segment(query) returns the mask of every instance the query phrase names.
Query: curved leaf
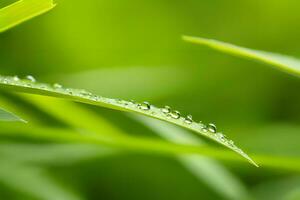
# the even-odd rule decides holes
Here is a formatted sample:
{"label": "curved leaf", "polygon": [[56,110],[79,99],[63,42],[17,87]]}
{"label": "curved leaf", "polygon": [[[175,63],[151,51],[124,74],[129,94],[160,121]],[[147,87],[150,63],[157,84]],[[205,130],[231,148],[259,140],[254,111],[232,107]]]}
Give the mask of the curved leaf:
{"label": "curved leaf", "polygon": [[46,12],[53,8],[55,5],[52,0],[21,0],[12,4],[1,9],[0,10],[0,32],[3,32],[17,25],[30,19]]}
{"label": "curved leaf", "polygon": [[259,50],[253,50],[248,48],[242,47],[227,43],[219,41],[213,39],[209,39],[198,37],[187,36],[183,36],[183,40],[193,43],[206,46],[219,51],[239,57],[252,59],[253,60],[260,61],[267,64],[271,65],[281,70],[289,73],[295,75],[300,75],[300,60],[292,57],[279,54],[275,53],[267,52]]}
{"label": "curved leaf", "polygon": [[87,91],[78,89],[64,88],[60,84],[55,84],[51,85],[42,83],[38,83],[32,78],[22,80],[18,78],[14,77],[10,77],[0,76],[0,89],[5,89],[10,91],[21,92],[32,94],[37,94],[46,96],[50,96],[62,98],[84,103],[95,105],[122,111],[133,112],[148,116],[149,117],[155,118],[175,124],[193,131],[214,141],[225,146],[239,154],[246,159],[251,163],[256,166],[258,165],[245,153],[241,149],[234,145],[233,141],[228,139],[222,134],[217,132],[215,128],[211,126],[209,127],[201,123],[197,123],[183,117],[176,111],[168,109],[164,109],[156,107],[145,102],[143,103],[136,103],[131,101],[127,101],[118,99],[113,99],[95,95]]}

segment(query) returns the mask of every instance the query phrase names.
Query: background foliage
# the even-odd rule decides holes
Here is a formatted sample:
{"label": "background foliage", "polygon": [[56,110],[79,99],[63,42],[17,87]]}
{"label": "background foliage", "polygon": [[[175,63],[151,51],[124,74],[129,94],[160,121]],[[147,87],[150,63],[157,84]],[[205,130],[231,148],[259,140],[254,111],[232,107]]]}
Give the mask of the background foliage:
{"label": "background foliage", "polygon": [[[300,57],[299,38],[300,22],[298,8],[300,4],[297,0],[278,1],[264,0],[257,1],[193,0],[180,1],[158,0],[150,1],[122,0],[102,1],[91,0],[70,2],[57,0],[57,7],[48,13],[23,24],[0,35],[0,73],[6,75],[18,75],[22,77],[31,74],[40,81],[61,83],[66,86],[87,89],[104,96],[142,101],[146,100],[158,105],[168,105],[205,122],[213,122],[248,153],[255,155],[279,156],[285,158],[300,158],[299,136],[300,84],[299,79],[261,64],[224,55],[206,48],[183,42],[180,36],[184,34],[214,38],[247,47],[286,54]],[[171,157],[148,153],[129,152],[86,145],[47,142],[42,140],[11,136],[8,132],[58,132],[62,129],[77,132],[98,132],[102,134],[112,134],[117,130],[125,134],[155,138],[162,137],[181,143],[183,139],[174,139],[174,133],[191,136],[186,142],[194,142],[203,139],[162,124],[119,112],[47,98],[37,99],[37,97],[3,93],[0,97],[0,105],[25,119],[29,124],[0,122],[2,136],[0,146],[0,199],[183,199],[300,199],[299,171],[281,167],[264,166],[257,169],[245,163],[221,162],[201,157]],[[1,1],[0,6],[11,4],[12,0]]]}

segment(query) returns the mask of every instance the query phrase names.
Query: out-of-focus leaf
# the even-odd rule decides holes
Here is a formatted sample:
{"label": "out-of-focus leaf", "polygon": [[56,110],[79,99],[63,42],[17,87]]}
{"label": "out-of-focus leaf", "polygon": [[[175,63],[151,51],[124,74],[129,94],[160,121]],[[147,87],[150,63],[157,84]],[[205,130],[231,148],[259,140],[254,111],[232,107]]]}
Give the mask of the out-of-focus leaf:
{"label": "out-of-focus leaf", "polygon": [[0,121],[14,121],[27,122],[16,115],[12,113],[0,108]]}
{"label": "out-of-focus leaf", "polygon": [[64,165],[71,164],[78,162],[95,158],[110,156],[119,152],[109,148],[100,147],[95,145],[79,144],[45,144],[41,145],[37,144],[25,144],[9,143],[0,144],[0,151],[1,159],[11,160],[20,162],[28,162],[38,164]]}
{"label": "out-of-focus leaf", "polygon": [[299,76],[300,74],[300,60],[292,57],[274,53],[267,52],[259,50],[253,50],[248,48],[242,47],[227,43],[219,41],[213,39],[209,39],[198,37],[186,36],[182,36],[185,41],[201,45],[204,45],[216,50],[229,54],[239,57],[246,58],[248,58],[252,60],[260,61],[273,66],[281,70],[289,73],[295,75]]}
{"label": "out-of-focus leaf", "polygon": [[117,136],[96,134],[81,134],[72,130],[58,128],[40,127],[36,125],[34,126],[26,126],[19,124],[18,126],[14,126],[7,124],[3,124],[1,127],[0,135],[7,136],[16,136],[28,138],[33,139],[52,141],[62,143],[72,143],[89,144],[98,145],[102,147],[108,147],[112,148],[116,150],[121,150],[131,152],[153,153],[161,155],[195,154],[211,156],[222,160],[241,161],[242,158],[235,155],[233,152],[222,149],[205,146],[193,145],[176,144],[168,142],[162,140],[154,139],[143,137],[121,136]]}
{"label": "out-of-focus leaf", "polygon": [[226,138],[223,134],[217,132],[213,127],[207,128],[205,124],[193,122],[187,123],[186,119],[180,115],[178,111],[167,109],[166,113],[164,109],[153,106],[146,102],[138,103],[117,99],[108,98],[96,95],[93,94],[84,90],[65,88],[58,84],[48,85],[50,84],[39,83],[35,81],[33,77],[29,77],[31,78],[24,80],[18,79],[17,81],[14,77],[10,77],[0,76],[0,88],[5,89],[12,92],[22,92],[32,94],[37,94],[47,96],[52,96],[84,103],[100,106],[117,110],[138,113],[150,117],[155,118],[175,124],[184,128],[189,129],[218,143],[232,150],[244,158],[252,164],[256,166],[258,165],[245,153],[239,148],[230,140]]}
{"label": "out-of-focus leaf", "polygon": [[14,3],[1,9],[0,10],[0,32],[3,32],[15,26],[32,18],[42,14],[48,11],[54,7],[55,5],[52,0],[21,0],[19,1]]}
{"label": "out-of-focus leaf", "polygon": [[71,127],[75,129],[79,129],[83,131],[100,134],[113,135],[120,135],[125,134],[115,126],[105,119],[99,115],[77,104],[77,105],[73,102],[65,101],[58,99],[41,96],[33,95],[22,95],[23,99],[34,104],[36,106],[45,112],[49,114],[63,122],[67,124]]}
{"label": "out-of-focus leaf", "polygon": [[[178,156],[178,160],[196,177],[208,185],[217,192],[228,199],[244,199],[248,196],[247,191],[245,187],[241,181],[227,170],[221,164],[216,161],[206,157],[195,155],[187,155],[185,156]],[[196,144],[200,145],[204,142],[199,138],[192,135],[187,131],[178,128],[173,125],[162,122],[148,118],[143,117],[139,116],[134,116],[134,118],[141,122],[156,133],[170,141],[181,144]]]}
{"label": "out-of-focus leaf", "polygon": [[41,168],[22,165],[18,163],[8,162],[10,161],[1,160],[0,173],[0,182],[1,182],[9,187],[13,188],[14,190],[24,194],[33,198],[41,199],[46,200],[80,200],[83,199],[73,192],[67,189],[54,180],[43,170]]}
{"label": "out-of-focus leaf", "polygon": [[[16,136],[24,138],[51,141],[59,143],[85,144],[98,145],[102,147],[108,147],[117,151],[122,149],[122,152],[132,152],[156,154],[169,156],[180,155],[186,155],[191,154],[195,155],[210,156],[221,160],[232,161],[241,161],[242,158],[236,156],[233,152],[224,150],[224,149],[210,147],[197,144],[192,145],[182,144],[176,144],[157,139],[153,139],[146,137],[119,136],[92,134],[80,134],[73,130],[68,130],[64,129],[34,126],[26,126],[19,123],[17,127],[6,123],[1,125],[0,135],[5,136]],[[300,171],[300,159],[296,157],[287,157],[268,155],[262,155],[258,154],[252,156],[264,167],[274,168],[291,171]]]}

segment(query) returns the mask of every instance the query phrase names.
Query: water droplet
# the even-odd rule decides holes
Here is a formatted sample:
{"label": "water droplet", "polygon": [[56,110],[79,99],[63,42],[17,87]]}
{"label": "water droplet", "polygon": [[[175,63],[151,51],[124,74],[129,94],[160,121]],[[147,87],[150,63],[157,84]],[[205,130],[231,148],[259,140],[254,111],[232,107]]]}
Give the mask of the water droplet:
{"label": "water droplet", "polygon": [[130,100],[129,103],[130,104],[132,105],[136,103],[134,100]]}
{"label": "water droplet", "polygon": [[204,132],[208,132],[208,130],[205,126],[200,129]]}
{"label": "water droplet", "polygon": [[138,108],[144,110],[149,110],[151,105],[149,104],[151,103],[145,102],[138,104]]}
{"label": "water droplet", "polygon": [[209,123],[207,127],[210,132],[215,133],[217,132],[217,128],[216,125],[215,125],[211,123],[210,124]]}
{"label": "water droplet", "polygon": [[191,124],[193,122],[192,117],[192,115],[188,115],[185,119],[184,122],[188,124]]}
{"label": "water droplet", "polygon": [[55,88],[58,89],[62,88],[62,85],[57,83],[53,84],[54,89]]}
{"label": "water droplet", "polygon": [[181,114],[180,113],[179,111],[175,110],[174,110],[170,112],[170,116],[175,119],[179,119]]}
{"label": "water droplet", "polygon": [[36,80],[33,76],[29,75],[28,76],[27,74],[26,79],[32,82],[36,82]]}
{"label": "water droplet", "polygon": [[219,139],[224,142],[224,141],[228,139],[225,138],[227,138],[224,134],[220,133],[217,133],[216,135],[218,139]]}
{"label": "water droplet", "polygon": [[71,89],[67,88],[66,91],[68,93],[71,95],[73,95],[73,91]]}
{"label": "water droplet", "polygon": [[228,143],[230,146],[234,146],[234,141],[233,140],[229,140]]}
{"label": "water droplet", "polygon": [[169,114],[171,112],[171,108],[168,106],[163,107],[165,108],[161,108],[161,111],[165,114]]}
{"label": "water droplet", "polygon": [[18,76],[14,76],[13,79],[15,81],[19,81],[20,80]]}

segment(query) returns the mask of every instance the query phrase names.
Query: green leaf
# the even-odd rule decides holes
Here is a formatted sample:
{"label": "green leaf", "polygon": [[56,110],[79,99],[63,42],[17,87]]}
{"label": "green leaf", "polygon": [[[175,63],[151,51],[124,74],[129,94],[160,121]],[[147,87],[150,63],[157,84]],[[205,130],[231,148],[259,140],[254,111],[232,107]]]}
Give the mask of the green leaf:
{"label": "green leaf", "polygon": [[19,124],[18,126],[13,126],[7,123],[1,125],[0,135],[7,136],[15,136],[32,139],[51,141],[58,142],[56,143],[87,144],[98,145],[102,147],[109,147],[115,150],[122,150],[122,152],[138,152],[162,155],[195,154],[210,156],[223,160],[236,161],[240,161],[241,157],[236,156],[233,152],[222,149],[205,146],[193,145],[176,144],[156,139],[147,138],[143,137],[121,136],[111,136],[96,134],[83,134],[79,132],[72,130],[57,128],[52,128],[40,126],[31,126]]}
{"label": "green leaf", "polygon": [[78,162],[115,155],[116,155],[120,152],[114,150],[110,148],[105,148],[100,146],[87,144],[31,144],[9,143],[0,144],[1,159],[11,160],[16,162],[40,164],[48,164],[57,166],[62,166],[71,165]]}
{"label": "green leaf", "polygon": [[0,10],[0,32],[3,32],[19,24],[46,12],[53,8],[55,5],[52,0],[21,0],[12,4],[1,9]]}
{"label": "green leaf", "polygon": [[187,36],[183,36],[183,40],[193,43],[206,46],[219,51],[239,57],[246,58],[262,62],[273,66],[276,68],[291,74],[299,76],[300,74],[300,60],[292,57],[279,54],[275,53],[267,52],[259,50],[253,50],[248,48],[242,47],[227,43],[219,41],[213,39],[209,39],[198,37]]}
{"label": "green leaf", "polygon": [[239,148],[233,144],[233,141],[229,140],[222,134],[218,133],[214,130],[206,128],[205,124],[193,122],[191,123],[187,123],[185,118],[181,116],[173,110],[167,114],[160,108],[154,106],[147,103],[138,103],[117,99],[113,99],[95,95],[91,93],[84,90],[78,89],[64,88],[58,84],[48,85],[50,84],[39,83],[32,79],[26,80],[28,79],[21,80],[14,77],[10,77],[0,76],[0,88],[5,89],[11,92],[22,92],[32,94],[37,94],[46,96],[50,96],[62,98],[84,103],[100,106],[117,110],[137,113],[169,122],[193,131],[214,141],[221,144],[237,153],[248,160],[251,163],[256,166],[258,165],[245,153]]}
{"label": "green leaf", "polygon": [[14,121],[27,122],[16,115],[12,113],[7,111],[0,108],[0,121]]}
{"label": "green leaf", "polygon": [[[25,138],[41,141],[42,140],[66,144],[86,144],[99,146],[103,148],[109,147],[115,151],[125,153],[132,152],[156,154],[162,156],[186,155],[190,154],[206,156],[210,156],[217,159],[228,161],[239,161],[243,160],[232,152],[214,147],[205,146],[197,144],[177,144],[155,139],[143,137],[121,136],[111,136],[96,134],[83,134],[74,130],[70,130],[59,128],[52,128],[40,126],[34,126],[19,124],[17,126],[6,123],[5,124],[1,124],[0,135],[7,137],[15,136]],[[279,156],[269,155],[259,155],[252,155],[261,164],[263,168],[268,168],[299,172],[300,172],[300,161],[298,157]],[[3,152],[4,156],[14,153]]]}

